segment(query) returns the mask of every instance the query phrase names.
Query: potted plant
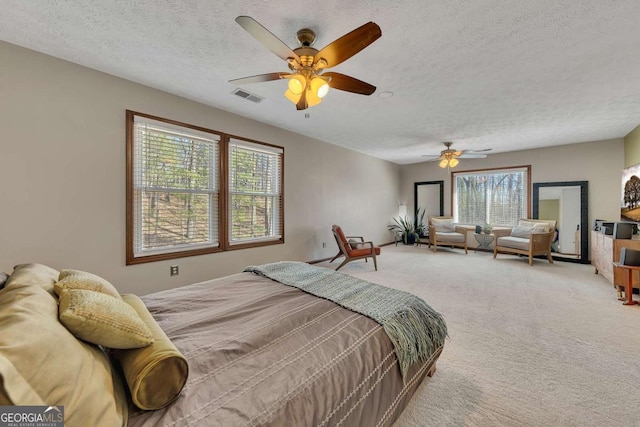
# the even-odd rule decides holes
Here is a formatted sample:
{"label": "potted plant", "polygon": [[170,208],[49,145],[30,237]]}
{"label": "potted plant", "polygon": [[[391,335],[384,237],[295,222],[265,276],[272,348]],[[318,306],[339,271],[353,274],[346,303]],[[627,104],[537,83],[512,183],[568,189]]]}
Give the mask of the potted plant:
{"label": "potted plant", "polygon": [[482,226],[482,230],[483,234],[490,234],[493,228],[491,224],[486,223]]}
{"label": "potted plant", "polygon": [[413,223],[407,216],[403,217],[393,218],[395,223],[387,226],[388,229],[402,235],[403,243],[409,245],[415,244],[416,239],[419,239],[419,235],[416,231]]}

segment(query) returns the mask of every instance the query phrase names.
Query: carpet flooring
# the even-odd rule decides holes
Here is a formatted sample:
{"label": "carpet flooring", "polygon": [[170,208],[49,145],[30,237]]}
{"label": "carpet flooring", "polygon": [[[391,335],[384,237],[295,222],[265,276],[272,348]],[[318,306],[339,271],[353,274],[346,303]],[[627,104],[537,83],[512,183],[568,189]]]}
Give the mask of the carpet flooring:
{"label": "carpet flooring", "polygon": [[[512,255],[499,255],[495,260],[489,252],[465,253],[459,249],[440,249],[435,254],[425,246],[399,246],[384,246],[378,260],[378,272],[374,271],[372,262],[353,261],[339,271],[370,281],[411,292],[419,296],[443,315],[448,324],[449,334],[434,377],[426,378],[394,427],[433,426],[640,426],[640,306],[623,306],[617,301],[615,289],[589,265],[535,260],[532,268],[525,258]],[[316,265],[334,268],[340,263],[340,259],[331,264],[324,262]]]}

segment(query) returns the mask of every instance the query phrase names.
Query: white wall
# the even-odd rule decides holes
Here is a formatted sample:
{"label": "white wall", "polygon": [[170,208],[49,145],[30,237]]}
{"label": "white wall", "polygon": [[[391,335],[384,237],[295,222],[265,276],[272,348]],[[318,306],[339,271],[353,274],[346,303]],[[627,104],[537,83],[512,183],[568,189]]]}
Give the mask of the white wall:
{"label": "white wall", "polygon": [[[588,180],[589,190],[589,225],[596,218],[615,220],[619,218],[621,176],[624,163],[624,140],[620,138],[611,140],[588,142],[546,148],[491,154],[484,159],[462,159],[454,171],[459,171],[516,166],[531,165],[532,183],[541,182],[574,181]],[[425,162],[416,164],[401,166],[401,183],[400,202],[407,204],[409,213],[413,211],[413,183],[420,181],[445,180],[444,197],[445,215],[451,214],[451,177],[447,170],[439,168],[437,162]]]}
{"label": "white wall", "polygon": [[[5,43],[0,42],[0,269],[11,273],[14,264],[38,261],[56,268],[73,268],[91,271],[112,281],[121,291],[142,294],[239,272],[243,266],[281,260],[309,260],[330,257],[337,251],[330,229],[333,223],[340,224],[348,234],[363,235],[377,243],[389,242],[392,238],[385,226],[397,212],[400,173],[397,165],[260,123],[128,81]],[[125,267],[125,112],[126,108],[282,146],[285,150],[285,244]],[[171,264],[180,264],[180,276],[170,278],[168,269]]]}

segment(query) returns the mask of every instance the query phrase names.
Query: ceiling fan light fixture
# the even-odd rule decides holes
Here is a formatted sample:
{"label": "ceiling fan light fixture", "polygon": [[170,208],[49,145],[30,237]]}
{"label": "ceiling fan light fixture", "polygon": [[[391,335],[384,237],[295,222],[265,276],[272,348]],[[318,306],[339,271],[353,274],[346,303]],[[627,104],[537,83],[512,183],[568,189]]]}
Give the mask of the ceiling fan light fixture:
{"label": "ceiling fan light fixture", "polygon": [[307,92],[307,99],[308,107],[311,107],[316,105],[322,102],[322,98],[318,96],[311,86]]}
{"label": "ceiling fan light fixture", "polygon": [[294,104],[297,104],[301,97],[301,92],[297,94],[293,93],[290,89],[285,92],[285,96]]}
{"label": "ceiling fan light fixture", "polygon": [[459,161],[457,158],[453,158],[449,160],[449,166],[452,168],[458,165]]}
{"label": "ceiling fan light fixture", "polygon": [[300,95],[306,86],[306,81],[305,77],[299,74],[297,74],[292,76],[289,80],[288,86],[289,90],[295,95]]}
{"label": "ceiling fan light fixture", "polygon": [[311,89],[318,98],[324,98],[327,94],[329,90],[329,84],[321,77],[317,76],[312,78],[311,83]]}
{"label": "ceiling fan light fixture", "polygon": [[441,159],[443,160],[439,163],[439,167],[442,168],[446,168],[448,164],[448,159]]}

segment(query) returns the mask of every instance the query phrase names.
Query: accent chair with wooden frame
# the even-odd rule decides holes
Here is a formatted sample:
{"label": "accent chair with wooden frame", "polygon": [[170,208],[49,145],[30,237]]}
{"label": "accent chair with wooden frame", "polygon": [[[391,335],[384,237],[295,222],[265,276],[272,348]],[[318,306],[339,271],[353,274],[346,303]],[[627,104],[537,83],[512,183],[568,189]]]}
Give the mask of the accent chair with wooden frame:
{"label": "accent chair with wooden frame", "polygon": [[433,244],[433,251],[437,252],[437,246],[447,246],[464,248],[466,254],[468,253],[467,242],[467,232],[469,228],[453,224],[453,217],[449,216],[428,217],[429,231],[429,249]]}
{"label": "accent chair with wooden frame", "polygon": [[[344,255],[345,259],[336,269],[336,272],[338,270],[346,264],[354,260],[363,259],[367,262],[367,258],[372,258],[373,260],[375,270],[377,271],[377,265],[376,256],[380,254],[380,248],[376,246],[370,241],[365,241],[362,236],[345,236],[340,226],[336,225],[332,225],[332,232],[336,240],[339,250],[338,254],[330,261],[330,263],[339,257]],[[348,239],[355,239],[351,241]]]}
{"label": "accent chair with wooden frame", "polygon": [[557,231],[555,220],[521,219],[518,226],[508,229],[493,230],[495,238],[494,249],[494,259],[500,251],[500,253],[509,253],[528,256],[529,265],[533,266],[533,256],[546,255],[548,262],[553,264],[551,244]]}

